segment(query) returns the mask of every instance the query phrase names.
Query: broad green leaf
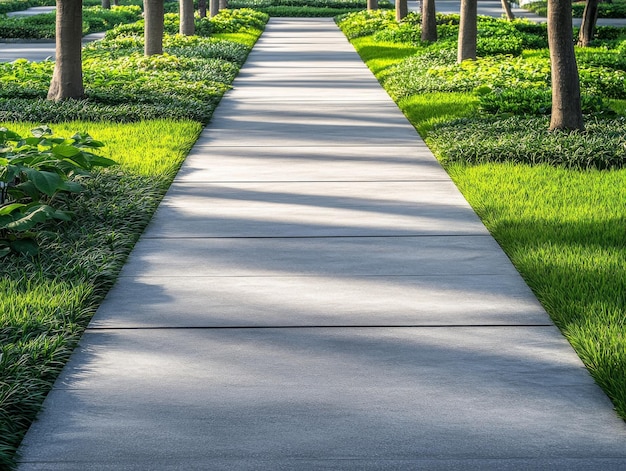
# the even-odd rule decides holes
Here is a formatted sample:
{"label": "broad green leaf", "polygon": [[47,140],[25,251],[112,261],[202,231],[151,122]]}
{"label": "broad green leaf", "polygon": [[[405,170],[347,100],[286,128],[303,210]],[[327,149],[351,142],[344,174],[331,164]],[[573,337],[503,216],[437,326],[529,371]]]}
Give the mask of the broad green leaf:
{"label": "broad green leaf", "polygon": [[[1,258],[9,254],[10,254],[11,251],[9,247],[4,246],[0,246],[0,258]],[[2,242],[0,239],[0,243]]]}
{"label": "broad green leaf", "polygon": [[97,155],[92,154],[91,157],[91,162],[92,166],[108,167],[111,166],[117,165],[119,164],[115,161],[111,159]]}
{"label": "broad green leaf", "polygon": [[20,232],[29,230],[38,223],[43,222],[53,217],[54,211],[52,208],[46,205],[42,205],[34,208],[34,210],[14,220],[13,222],[6,225],[6,229]]}
{"label": "broad green leaf", "polygon": [[42,137],[48,135],[52,135],[52,131],[50,127],[43,125],[45,126],[40,126],[31,130],[31,134],[37,138]]}
{"label": "broad green leaf", "polygon": [[32,169],[25,169],[24,172],[39,191],[49,196],[53,196],[63,185],[63,179],[55,173],[44,171],[39,171]]}
{"label": "broad green leaf", "polygon": [[14,203],[1,207],[0,208],[0,215],[7,215],[11,213],[17,209],[26,207],[26,205],[21,203]]}
{"label": "broad green leaf", "polygon": [[10,243],[11,247],[14,251],[22,254],[27,255],[33,256],[39,254],[39,249],[37,244],[35,240],[28,238],[23,239],[18,239]]}
{"label": "broad green leaf", "polygon": [[52,152],[53,154],[58,156],[70,158],[75,156],[81,153],[80,149],[69,145],[61,144],[53,147]]}
{"label": "broad green leaf", "polygon": [[77,193],[82,191],[84,187],[80,184],[76,182],[66,181],[64,181],[62,186],[60,189],[65,191]]}

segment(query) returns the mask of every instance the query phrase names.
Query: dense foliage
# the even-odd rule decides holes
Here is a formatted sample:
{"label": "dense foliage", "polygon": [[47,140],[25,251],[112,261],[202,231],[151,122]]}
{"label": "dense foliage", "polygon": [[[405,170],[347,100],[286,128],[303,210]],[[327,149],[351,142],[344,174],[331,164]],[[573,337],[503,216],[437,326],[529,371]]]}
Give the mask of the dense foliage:
{"label": "dense foliage", "polygon": [[[55,39],[55,12],[37,15],[20,17],[0,17],[0,38],[19,39]],[[121,24],[135,22],[141,18],[142,12],[140,6],[114,6],[110,9],[104,9],[99,6],[83,8],[83,34],[103,31]]]}
{"label": "dense foliage", "polygon": [[[606,28],[602,34],[611,39],[597,39],[595,48],[577,49],[584,112],[603,122],[589,126],[584,137],[570,135],[557,137],[549,135],[543,126],[525,140],[518,137],[512,130],[538,127],[532,116],[549,114],[551,109],[550,66],[545,27],[524,21],[509,22],[479,16],[478,29],[478,60],[456,63],[456,40],[458,33],[458,15],[437,15],[439,40],[433,44],[422,42],[418,33],[419,15],[411,14],[398,24],[391,13],[377,11],[352,13],[339,18],[339,25],[349,38],[370,38],[373,44],[396,44],[411,48],[410,53],[378,71],[378,78],[393,98],[399,100],[430,93],[471,93],[477,96],[478,112],[493,117],[477,116],[447,125],[430,138],[447,143],[457,142],[453,149],[446,144],[445,159],[477,161],[496,160],[526,161],[532,163],[547,162],[576,167],[616,168],[626,165],[625,136],[610,129],[623,129],[623,122],[609,108],[607,99],[626,99],[626,75],[624,53],[626,37],[621,30],[614,28],[611,34]],[[511,139],[500,139],[494,152],[482,151],[465,142],[473,135],[477,136],[476,143],[485,142],[485,133],[497,129],[510,129]],[[529,142],[543,142],[530,153]],[[513,122],[511,116],[519,116]]]}
{"label": "dense foliage", "polygon": [[[232,8],[252,8],[276,17],[332,17],[337,15],[355,11],[359,11],[366,8],[366,0],[230,0],[228,5]],[[379,3],[379,8],[384,9],[389,9],[393,8],[393,3],[388,0],[381,0]]]}
{"label": "dense foliage", "polygon": [[[626,0],[612,0],[610,1],[598,3],[598,18],[626,18]],[[547,16],[547,1],[540,0],[525,4],[524,8],[541,16]],[[575,18],[581,18],[583,14],[585,6],[585,2],[583,1],[572,2],[572,13]]]}
{"label": "dense foliage", "polygon": [[[0,120],[9,121],[59,122],[77,119],[96,121],[114,121],[125,122],[158,118],[186,118],[205,123],[209,120],[221,96],[226,92],[249,51],[249,45],[216,37],[185,37],[170,33],[164,37],[164,54],[147,57],[143,56],[143,20],[132,24],[123,25],[108,31],[105,40],[92,43],[84,49],[83,60],[84,83],[87,100],[54,103],[46,100],[54,64],[50,61],[40,63],[23,60],[0,64],[0,78],[4,84],[0,92]],[[214,36],[221,32],[236,33],[256,38],[267,19],[265,14],[250,10],[238,11],[224,10],[212,19],[202,20]],[[169,14],[168,23],[175,32],[178,28],[178,19]]]}

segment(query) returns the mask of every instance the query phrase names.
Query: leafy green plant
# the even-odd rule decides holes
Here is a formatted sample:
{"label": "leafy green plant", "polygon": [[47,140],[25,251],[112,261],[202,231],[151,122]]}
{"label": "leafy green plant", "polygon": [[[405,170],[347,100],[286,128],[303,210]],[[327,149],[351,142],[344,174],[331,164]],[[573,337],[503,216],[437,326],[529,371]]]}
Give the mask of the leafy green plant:
{"label": "leafy green plant", "polygon": [[114,165],[112,160],[93,154],[91,150],[104,146],[101,142],[93,140],[89,135],[76,134],[71,138],[53,137],[50,127],[42,126],[32,130],[32,137],[24,138],[6,128],[0,128],[0,258],[14,252],[35,255],[38,251],[33,228],[38,224],[53,219],[67,221],[71,219],[71,212],[53,207],[63,194],[80,192],[83,188],[76,178],[88,176],[93,167],[104,167]]}
{"label": "leafy green plant", "polygon": [[[0,16],[0,37],[5,38],[32,39],[50,39],[55,37],[55,13],[47,13],[38,15],[8,18]],[[113,6],[109,11],[98,6],[83,8],[83,34],[105,30],[121,24],[136,22],[141,16],[141,7],[132,5],[130,6]]]}

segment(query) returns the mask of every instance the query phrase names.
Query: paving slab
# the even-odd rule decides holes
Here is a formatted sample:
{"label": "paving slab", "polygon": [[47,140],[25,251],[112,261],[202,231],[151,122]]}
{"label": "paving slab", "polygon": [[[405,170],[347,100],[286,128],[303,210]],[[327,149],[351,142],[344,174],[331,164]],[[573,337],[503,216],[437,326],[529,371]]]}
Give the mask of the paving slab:
{"label": "paving slab", "polygon": [[388,469],[387,462],[397,469],[413,469],[436,462],[439,469],[616,469],[626,461],[625,430],[609,408],[607,401],[554,327],[500,328],[412,329],[277,329],[102,331],[88,333],[48,399],[48,408],[26,438],[23,449],[29,457],[20,469],[137,469],[168,469]]}
{"label": "paving slab", "polygon": [[328,182],[369,181],[449,181],[449,177],[438,162],[432,158],[432,154],[422,140],[405,147],[392,146],[388,147],[270,147],[240,146],[236,147],[194,146],[177,176],[176,181],[181,183],[202,182],[251,182],[324,181]]}
{"label": "paving slab", "polygon": [[143,238],[136,246],[122,272],[126,276],[163,276],[167,277],[242,276],[330,275],[339,277],[359,275],[398,276],[449,275],[498,275],[519,276],[509,260],[491,236],[425,236],[421,237],[355,237],[283,238],[279,237],[263,238]]}
{"label": "paving slab", "polygon": [[207,183],[173,184],[166,195],[145,234],[149,238],[168,237],[271,237],[279,233],[283,237],[449,235],[488,235],[487,230],[452,182],[317,182]]}
{"label": "paving slab", "polygon": [[[175,327],[212,328],[258,326],[444,326],[491,325],[551,325],[543,309],[520,279],[498,275],[450,276],[291,276],[228,277],[156,277],[142,276],[122,278],[101,306],[90,328],[152,328]],[[122,306],[114,299],[126,299]],[[183,305],[179,299],[187,299]]]}

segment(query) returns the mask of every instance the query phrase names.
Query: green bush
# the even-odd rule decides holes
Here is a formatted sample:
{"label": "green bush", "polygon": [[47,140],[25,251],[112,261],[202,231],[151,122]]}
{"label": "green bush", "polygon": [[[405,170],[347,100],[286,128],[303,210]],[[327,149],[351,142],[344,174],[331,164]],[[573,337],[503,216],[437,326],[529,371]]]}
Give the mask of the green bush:
{"label": "green bush", "polygon": [[338,25],[349,39],[353,39],[359,37],[368,36],[388,27],[397,25],[394,12],[382,10],[374,10],[372,11],[361,11],[339,16],[336,21]]}
{"label": "green bush", "polygon": [[76,134],[69,139],[53,136],[50,128],[43,126],[32,130],[32,137],[25,137],[0,126],[0,148],[2,152],[0,159],[0,259],[12,253],[36,255],[38,251],[35,227],[47,221],[54,220],[71,221],[71,212],[62,209],[63,195],[70,193],[78,193],[84,190],[78,179],[88,177],[92,168],[112,166],[115,162],[90,152],[103,146],[101,142],[93,140],[89,135]]}

